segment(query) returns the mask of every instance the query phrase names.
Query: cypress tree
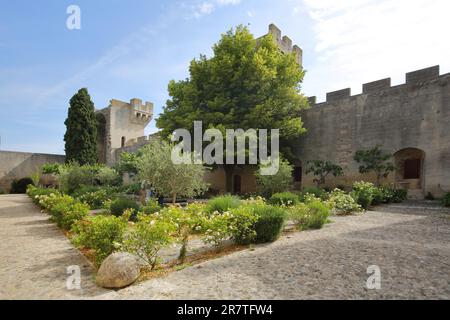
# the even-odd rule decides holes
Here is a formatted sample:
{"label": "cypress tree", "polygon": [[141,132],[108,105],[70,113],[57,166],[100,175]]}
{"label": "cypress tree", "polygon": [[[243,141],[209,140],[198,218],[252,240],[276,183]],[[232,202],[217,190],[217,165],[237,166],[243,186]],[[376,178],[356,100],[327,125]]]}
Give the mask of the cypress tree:
{"label": "cypress tree", "polygon": [[87,164],[94,164],[98,162],[97,133],[97,123],[94,105],[86,88],[82,88],[71,98],[68,112],[68,116],[65,122],[66,128],[66,132],[64,138],[65,144],[66,162],[72,162],[74,161],[82,165]]}

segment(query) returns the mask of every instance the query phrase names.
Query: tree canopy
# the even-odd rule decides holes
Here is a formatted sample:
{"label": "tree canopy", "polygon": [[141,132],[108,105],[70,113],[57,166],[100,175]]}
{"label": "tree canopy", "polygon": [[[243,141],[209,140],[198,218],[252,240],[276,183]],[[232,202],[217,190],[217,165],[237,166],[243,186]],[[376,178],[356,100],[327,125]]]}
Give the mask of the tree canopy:
{"label": "tree canopy", "polygon": [[142,181],[154,191],[161,196],[171,196],[174,204],[177,197],[192,197],[201,194],[207,190],[207,184],[204,182],[205,168],[202,164],[175,164],[171,159],[173,147],[164,140],[155,139],[141,149],[141,154],[137,159],[137,169],[140,180]]}
{"label": "tree canopy", "polygon": [[[168,87],[170,98],[167,102],[163,112],[155,123],[162,129],[163,136],[169,137],[174,130],[181,128],[193,132],[193,121],[202,121],[204,129],[217,128],[225,135],[225,129],[280,129],[280,149],[287,159],[293,159],[292,144],[305,130],[299,112],[308,106],[307,100],[300,92],[304,72],[296,61],[294,54],[282,54],[270,34],[257,41],[245,26],[239,26],[222,35],[220,41],[213,46],[213,55],[210,59],[203,55],[191,62],[189,70],[190,78],[180,81],[171,81]],[[225,165],[227,173],[227,186],[231,185],[229,178],[232,177],[233,166]]]}
{"label": "tree canopy", "polygon": [[68,116],[65,123],[67,129],[64,137],[65,145],[66,161],[67,163],[76,162],[81,165],[88,164],[94,164],[98,162],[97,131],[97,118],[96,118],[94,105],[86,88],[82,88],[71,98],[68,112]]}

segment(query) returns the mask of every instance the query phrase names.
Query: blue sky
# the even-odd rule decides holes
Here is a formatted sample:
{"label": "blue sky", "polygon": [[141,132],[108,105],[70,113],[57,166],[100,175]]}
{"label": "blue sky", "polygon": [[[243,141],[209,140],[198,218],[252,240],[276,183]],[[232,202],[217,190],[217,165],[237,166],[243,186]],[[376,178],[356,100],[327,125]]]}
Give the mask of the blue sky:
{"label": "blue sky", "polygon": [[[106,107],[111,98],[127,101],[134,97],[155,103],[155,116],[160,113],[167,98],[167,84],[172,79],[187,78],[189,61],[201,54],[211,55],[211,46],[220,39],[220,34],[239,24],[249,25],[251,32],[258,36],[265,34],[270,23],[274,23],[304,50],[304,65],[308,72],[303,87],[306,95],[317,95],[321,101],[327,91],[351,87],[354,94],[360,93],[362,83],[392,76],[394,84],[404,83],[404,73],[437,64],[441,64],[441,73],[450,72],[450,45],[448,39],[450,3],[446,0],[270,0],[187,0],[160,1],[138,0],[50,0],[30,1],[26,0],[6,1],[0,2],[0,122],[1,150],[11,150],[50,153],[64,153],[64,122],[70,97],[81,87],[87,87],[97,108]],[[81,30],[66,29],[67,7],[76,3],[81,9]],[[153,120],[147,129],[147,133],[156,131]]]}

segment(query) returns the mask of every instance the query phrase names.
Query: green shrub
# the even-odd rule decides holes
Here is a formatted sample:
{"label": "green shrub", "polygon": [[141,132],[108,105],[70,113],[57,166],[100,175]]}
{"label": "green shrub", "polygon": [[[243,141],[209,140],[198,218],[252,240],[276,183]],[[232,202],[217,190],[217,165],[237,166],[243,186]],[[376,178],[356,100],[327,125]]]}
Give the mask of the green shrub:
{"label": "green shrub", "polygon": [[45,174],[59,174],[60,172],[61,164],[57,163],[52,163],[54,164],[47,163],[42,166],[42,173]]}
{"label": "green shrub", "polygon": [[394,203],[399,203],[405,201],[407,198],[407,190],[399,189],[396,189],[392,190],[392,193],[390,201]]}
{"label": "green shrub", "polygon": [[114,195],[115,194],[108,193],[107,190],[103,189],[99,189],[97,190],[92,192],[88,192],[81,195],[76,198],[81,202],[86,203],[92,210],[101,209],[105,207],[105,203],[110,200],[111,200]]}
{"label": "green shrub", "polygon": [[330,214],[330,210],[328,206],[322,202],[320,201],[314,201],[308,204],[308,205],[310,217],[308,222],[306,225],[307,228],[312,229],[320,229],[327,221]]}
{"label": "green shrub", "polygon": [[300,202],[300,198],[298,195],[291,192],[285,192],[281,193],[277,193],[273,195],[272,196],[269,200],[268,202],[273,205],[284,206],[290,206],[295,205]]}
{"label": "green shrub", "polygon": [[447,192],[442,199],[441,204],[442,202],[442,205],[446,207],[450,207],[450,192]]}
{"label": "green shrub", "polygon": [[80,220],[81,220],[87,216],[89,212],[89,207],[85,204],[77,202],[67,208],[62,214],[62,215],[60,219],[57,223],[59,227],[63,228],[65,230],[70,230],[73,224]]}
{"label": "green shrub", "polygon": [[13,194],[25,194],[27,190],[28,185],[33,185],[34,187],[34,183],[32,179],[28,177],[17,180],[14,180],[11,185],[11,188],[10,193]]}
{"label": "green shrub", "polygon": [[229,195],[224,196],[216,197],[208,201],[206,211],[211,214],[215,212],[223,213],[231,209],[238,208],[241,204],[241,200],[237,197]]}
{"label": "green shrub", "polygon": [[320,229],[327,221],[330,214],[330,208],[326,204],[319,200],[315,200],[307,204],[301,203],[289,209],[289,217],[295,224],[300,230],[315,229]]}
{"label": "green shrub", "polygon": [[159,262],[158,255],[161,249],[172,243],[175,239],[170,235],[175,232],[176,228],[175,224],[170,221],[162,219],[153,219],[153,217],[144,215],[139,215],[138,220],[131,231],[125,235],[121,250],[135,254],[149,264],[153,269]]}
{"label": "green shrub", "polygon": [[58,190],[51,188],[42,188],[29,185],[26,192],[35,204],[39,204],[41,195],[42,196],[49,196],[53,194],[54,195],[60,196],[61,194]]}
{"label": "green shrub", "polygon": [[88,217],[75,223],[72,228],[72,231],[75,235],[72,240],[76,246],[95,250],[95,262],[98,267],[103,260],[116,250],[115,249],[119,247],[123,240],[124,233],[128,224],[126,220],[124,219],[112,216],[95,216],[91,217]]}
{"label": "green shrub", "polygon": [[362,182],[355,182],[353,185],[353,192],[351,193],[353,197],[357,202],[360,205],[365,209],[367,210],[372,205],[375,193],[376,193],[376,189],[374,185],[372,183],[366,182],[360,181]]}
{"label": "green shrub", "polygon": [[304,203],[300,203],[288,209],[288,218],[300,229],[301,229],[308,223],[309,209],[308,205]]}
{"label": "green shrub", "polygon": [[90,166],[81,166],[75,163],[66,165],[60,167],[59,182],[60,188],[63,192],[68,194],[72,194],[83,186],[93,186],[95,176]]}
{"label": "green shrub", "polygon": [[248,244],[254,241],[256,236],[255,225],[258,219],[258,217],[255,212],[255,205],[245,205],[240,207],[232,209],[230,213],[229,226],[231,237],[239,244]]}
{"label": "green shrub", "polygon": [[307,187],[309,188],[304,188],[301,194],[300,200],[303,201],[307,195],[312,195],[316,198],[322,199],[326,198],[326,193],[323,189],[316,187]]}
{"label": "green shrub", "polygon": [[111,202],[110,206],[111,214],[117,217],[121,216],[127,209],[134,209],[135,211],[139,211],[140,206],[139,205],[136,201],[126,198],[119,198]]}
{"label": "green shrub", "polygon": [[206,231],[204,231],[202,239],[204,243],[212,244],[217,247],[219,247],[222,245],[223,241],[228,240],[231,236],[230,228],[229,228],[231,216],[230,212],[220,213],[218,211],[214,211],[208,214],[209,215],[202,220],[201,228]]}
{"label": "green shrub", "polygon": [[287,216],[285,211],[283,208],[264,205],[262,206],[255,206],[254,211],[258,219],[254,226],[256,234],[255,241],[259,243],[273,242],[278,238],[284,226],[285,221]]}
{"label": "green shrub", "polygon": [[344,215],[351,214],[354,212],[358,212],[362,211],[362,207],[358,204],[352,196],[339,189],[336,189],[331,192],[329,197],[326,203],[330,206],[335,214],[340,215]]}
{"label": "green shrub", "polygon": [[160,211],[161,210],[161,206],[159,204],[157,200],[153,199],[149,199],[145,205],[146,206],[141,207],[140,212],[147,215],[150,215]]}

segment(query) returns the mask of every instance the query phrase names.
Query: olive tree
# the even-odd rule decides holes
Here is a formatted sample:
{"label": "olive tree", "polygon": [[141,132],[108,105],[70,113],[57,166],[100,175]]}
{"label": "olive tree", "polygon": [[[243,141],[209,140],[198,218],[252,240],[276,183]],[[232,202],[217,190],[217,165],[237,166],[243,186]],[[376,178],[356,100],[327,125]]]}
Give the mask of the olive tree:
{"label": "olive tree", "polygon": [[141,149],[141,155],[138,160],[137,169],[139,179],[154,191],[160,195],[172,198],[172,201],[175,205],[177,197],[192,197],[201,194],[207,190],[207,185],[204,180],[205,172],[205,167],[201,164],[195,164],[193,160],[193,156],[191,156],[192,162],[190,163],[175,164],[172,160],[172,152],[173,146],[166,141],[155,139],[149,144]]}

